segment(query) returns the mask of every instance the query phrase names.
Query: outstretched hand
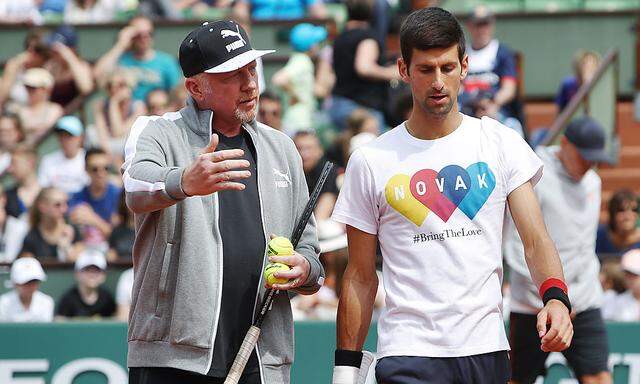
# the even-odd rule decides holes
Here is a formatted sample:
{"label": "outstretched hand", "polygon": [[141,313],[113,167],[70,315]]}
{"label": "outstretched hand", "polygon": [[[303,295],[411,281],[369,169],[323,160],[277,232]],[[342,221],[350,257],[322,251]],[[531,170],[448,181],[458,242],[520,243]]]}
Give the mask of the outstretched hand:
{"label": "outstretched hand", "polygon": [[559,352],[567,349],[570,345],[574,333],[570,315],[568,308],[560,301],[556,300],[550,300],[541,311],[537,314],[537,327],[538,335],[541,339],[541,349],[545,352]]}
{"label": "outstretched hand", "polygon": [[219,138],[217,134],[213,134],[209,143],[201,152],[199,156],[185,170],[182,176],[181,184],[184,192],[187,196],[206,195],[223,190],[243,190],[245,185],[237,181],[248,178],[252,175],[247,168],[251,165],[248,161],[241,158],[245,152],[240,149],[223,150],[215,152],[215,150],[219,142]]}

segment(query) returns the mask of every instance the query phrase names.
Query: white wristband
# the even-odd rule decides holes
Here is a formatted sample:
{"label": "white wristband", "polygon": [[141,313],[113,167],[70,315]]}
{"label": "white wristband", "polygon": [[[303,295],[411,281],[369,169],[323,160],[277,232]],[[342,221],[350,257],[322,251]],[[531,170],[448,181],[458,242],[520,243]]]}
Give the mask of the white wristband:
{"label": "white wristband", "polygon": [[358,367],[348,366],[335,366],[334,368],[333,375],[332,384],[356,384],[358,379],[359,369]]}

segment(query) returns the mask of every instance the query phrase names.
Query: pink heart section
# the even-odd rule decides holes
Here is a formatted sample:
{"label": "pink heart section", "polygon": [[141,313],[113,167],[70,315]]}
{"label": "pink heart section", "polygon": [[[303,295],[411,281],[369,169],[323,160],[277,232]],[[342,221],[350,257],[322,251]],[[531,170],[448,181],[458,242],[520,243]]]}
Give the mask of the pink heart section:
{"label": "pink heart section", "polygon": [[424,169],[415,173],[410,180],[410,189],[413,196],[424,205],[444,221],[447,222],[450,217],[456,209],[456,207],[440,190],[436,182],[438,176],[437,172],[431,169]]}

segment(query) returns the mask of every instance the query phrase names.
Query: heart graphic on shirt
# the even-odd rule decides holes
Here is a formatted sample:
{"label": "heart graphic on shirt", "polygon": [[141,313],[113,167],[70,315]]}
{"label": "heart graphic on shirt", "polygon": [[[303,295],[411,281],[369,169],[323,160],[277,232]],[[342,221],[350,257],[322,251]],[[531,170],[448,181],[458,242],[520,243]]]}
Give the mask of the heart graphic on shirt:
{"label": "heart graphic on shirt", "polygon": [[403,174],[396,174],[387,183],[385,187],[385,196],[388,203],[391,207],[411,221],[417,226],[420,227],[430,211],[419,201],[415,199],[410,190],[410,176]]}
{"label": "heart graphic on shirt", "polygon": [[466,170],[471,181],[471,188],[459,205],[457,206],[468,218],[472,220],[490,196],[496,185],[496,181],[495,176],[486,162],[479,162],[469,166]]}
{"label": "heart graphic on shirt", "polygon": [[417,172],[411,177],[410,186],[412,195],[426,207],[433,212],[444,221],[446,222],[455,210],[456,206],[444,193],[445,179],[439,176],[437,172],[431,169],[424,169]]}

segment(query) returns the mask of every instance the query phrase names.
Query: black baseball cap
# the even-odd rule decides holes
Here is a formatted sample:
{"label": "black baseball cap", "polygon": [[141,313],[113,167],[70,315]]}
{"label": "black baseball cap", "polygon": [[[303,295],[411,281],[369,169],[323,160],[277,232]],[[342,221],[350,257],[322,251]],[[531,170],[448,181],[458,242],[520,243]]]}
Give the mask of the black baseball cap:
{"label": "black baseball cap", "polygon": [[248,64],[263,55],[274,52],[274,50],[256,50],[252,48],[247,34],[241,26],[233,21],[220,20],[212,22],[206,22],[188,34],[181,44],[179,51],[179,62],[185,77],[190,77],[203,72],[210,73],[223,73],[236,70]]}
{"label": "black baseball cap", "polygon": [[568,141],[575,145],[581,155],[585,160],[596,163],[611,163],[612,161],[605,149],[606,140],[604,128],[596,121],[590,117],[584,116],[571,121],[567,127],[564,134]]}

